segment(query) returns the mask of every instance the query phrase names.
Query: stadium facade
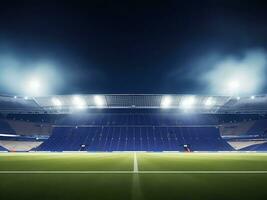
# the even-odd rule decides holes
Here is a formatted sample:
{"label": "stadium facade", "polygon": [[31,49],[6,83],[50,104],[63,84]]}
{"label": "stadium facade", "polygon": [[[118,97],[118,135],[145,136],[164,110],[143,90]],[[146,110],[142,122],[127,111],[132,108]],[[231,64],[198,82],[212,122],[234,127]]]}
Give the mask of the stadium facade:
{"label": "stadium facade", "polygon": [[267,147],[266,143],[267,125],[267,95],[244,97],[218,96],[157,94],[90,94],[88,95],[60,95],[41,97],[0,96],[0,142],[1,150],[18,151],[134,151],[231,151],[241,150],[248,151],[254,150],[265,151]]}

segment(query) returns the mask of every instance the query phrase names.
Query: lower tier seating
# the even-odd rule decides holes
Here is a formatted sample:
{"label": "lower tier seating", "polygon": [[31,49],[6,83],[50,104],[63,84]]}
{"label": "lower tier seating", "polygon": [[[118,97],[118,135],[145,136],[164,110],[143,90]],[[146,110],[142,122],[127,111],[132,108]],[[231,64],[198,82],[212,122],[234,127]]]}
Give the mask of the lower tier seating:
{"label": "lower tier seating", "polygon": [[267,151],[267,143],[264,143],[260,144],[255,144],[241,149],[241,151]]}
{"label": "lower tier seating", "polygon": [[115,127],[110,126],[106,127],[97,126],[95,127],[55,127],[52,134],[49,139],[36,149],[40,151],[183,151],[187,150],[194,151],[224,151],[233,150],[229,144],[221,138],[218,128],[214,127],[155,127],[149,126],[145,127],[130,127],[120,126],[122,127],[114,126]]}
{"label": "lower tier seating", "polygon": [[1,146],[0,147],[0,151],[7,151],[7,149]]}

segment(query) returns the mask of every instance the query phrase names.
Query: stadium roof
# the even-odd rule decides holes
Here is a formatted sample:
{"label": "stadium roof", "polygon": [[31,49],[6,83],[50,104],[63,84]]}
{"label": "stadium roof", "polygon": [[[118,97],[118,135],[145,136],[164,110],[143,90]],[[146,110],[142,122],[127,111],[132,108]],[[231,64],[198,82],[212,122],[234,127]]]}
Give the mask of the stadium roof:
{"label": "stadium roof", "polygon": [[40,97],[26,97],[0,96],[0,112],[3,113],[29,114],[31,113],[42,114],[46,113],[51,114],[59,114],[70,113],[90,109],[104,109],[102,108],[110,109],[114,108],[149,109],[158,109],[175,110],[179,112],[209,113],[228,114],[238,113],[243,114],[267,114],[267,95],[254,96],[250,97],[242,97],[240,98],[228,96],[210,96],[198,95],[152,94],[87,94],[85,95],[59,95]]}

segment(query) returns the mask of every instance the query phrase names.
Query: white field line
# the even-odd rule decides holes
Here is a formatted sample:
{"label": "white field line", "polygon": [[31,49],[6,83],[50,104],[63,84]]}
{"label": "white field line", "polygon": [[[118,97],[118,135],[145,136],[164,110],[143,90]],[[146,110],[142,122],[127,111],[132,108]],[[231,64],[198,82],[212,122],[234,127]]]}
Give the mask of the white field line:
{"label": "white field line", "polygon": [[138,173],[139,169],[138,171],[138,164],[136,152],[134,152],[134,168],[133,172],[136,173]]}
{"label": "white field line", "polygon": [[136,173],[141,174],[267,174],[267,171],[182,171],[136,171],[138,172],[132,171],[75,171],[77,170],[69,171],[43,171],[14,171],[10,170],[12,171],[0,171],[0,174],[132,174]]}

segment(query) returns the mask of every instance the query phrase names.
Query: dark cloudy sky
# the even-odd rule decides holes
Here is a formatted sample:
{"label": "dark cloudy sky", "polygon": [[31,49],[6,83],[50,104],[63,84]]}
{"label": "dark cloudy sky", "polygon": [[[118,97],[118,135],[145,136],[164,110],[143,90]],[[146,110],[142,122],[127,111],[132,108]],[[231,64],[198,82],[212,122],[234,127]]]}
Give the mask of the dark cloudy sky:
{"label": "dark cloudy sky", "polygon": [[[11,58],[16,60],[18,70],[34,70],[34,63],[46,62],[50,64],[60,81],[57,86],[50,85],[58,89],[53,92],[58,94],[79,93],[202,93],[207,92],[205,83],[197,81],[201,71],[200,66],[206,69],[205,62],[212,64],[217,59],[222,59],[227,56],[242,57],[244,52],[258,49],[264,52],[267,48],[267,5],[255,0],[219,0],[201,1],[197,0],[173,1],[95,1],[67,3],[63,1],[21,1],[1,1],[0,10],[0,59]],[[13,93],[3,84],[0,88],[1,93]],[[0,70],[4,71],[9,65],[2,64]],[[267,92],[264,86],[261,92]],[[53,84],[47,80],[48,84]]]}

